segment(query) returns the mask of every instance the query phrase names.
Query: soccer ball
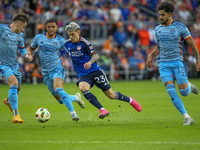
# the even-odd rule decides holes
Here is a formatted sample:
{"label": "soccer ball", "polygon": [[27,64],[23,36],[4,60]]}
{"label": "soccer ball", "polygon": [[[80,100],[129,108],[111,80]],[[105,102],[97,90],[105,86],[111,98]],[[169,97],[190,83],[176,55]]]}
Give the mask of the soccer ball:
{"label": "soccer ball", "polygon": [[50,111],[49,113],[48,109],[44,108],[40,108],[36,111],[35,116],[36,116],[36,120],[38,120],[38,121],[43,123],[48,121],[50,118]]}

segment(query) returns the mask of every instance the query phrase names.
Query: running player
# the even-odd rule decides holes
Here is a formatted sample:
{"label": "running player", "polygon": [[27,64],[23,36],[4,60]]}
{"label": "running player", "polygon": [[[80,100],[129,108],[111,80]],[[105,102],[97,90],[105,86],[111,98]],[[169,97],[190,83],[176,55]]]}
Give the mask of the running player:
{"label": "running player", "polygon": [[194,120],[190,117],[185,108],[182,101],[177,94],[175,87],[175,79],[178,85],[180,94],[183,96],[188,96],[192,90],[193,94],[198,94],[198,88],[193,84],[188,81],[187,72],[187,68],[184,62],[183,58],[183,54],[182,47],[184,40],[191,46],[192,50],[197,62],[197,69],[199,72],[200,66],[200,60],[198,50],[193,40],[187,27],[180,23],[172,20],[172,16],[174,9],[174,5],[169,2],[162,2],[158,8],[161,22],[161,25],[159,25],[155,28],[156,40],[157,44],[153,52],[148,55],[147,64],[149,68],[152,66],[152,58],[158,55],[159,72],[163,83],[166,87],[168,93],[174,105],[183,116],[185,119],[185,123],[182,125],[190,125],[194,123]]}
{"label": "running player", "polygon": [[124,95],[119,92],[114,92],[111,88],[106,76],[104,72],[98,65],[96,61],[99,57],[99,56],[93,46],[84,38],[80,36],[80,29],[79,25],[74,22],[71,22],[70,24],[66,26],[66,30],[70,39],[66,41],[65,46],[67,50],[66,52],[69,53],[70,56],[73,63],[74,69],[77,73],[79,78],[77,82],[77,84],[80,90],[86,99],[94,106],[99,109],[100,113],[99,118],[103,119],[105,117],[109,115],[109,113],[100,103],[97,99],[95,95],[94,95],[90,92],[90,88],[92,88],[94,84],[104,92],[106,96],[110,98],[111,99],[116,99],[127,102],[139,112],[141,111],[141,107],[140,104],[131,97],[128,97]]}
{"label": "running player", "polygon": [[17,54],[19,49],[19,51],[20,55],[24,57],[26,60],[31,61],[33,59],[31,55],[28,55],[25,49],[24,41],[25,41],[23,33],[22,33],[29,22],[29,19],[25,14],[21,13],[17,13],[13,18],[13,22],[9,25],[0,24],[0,34],[1,32],[0,39],[0,76],[3,76],[6,80],[10,87],[8,98],[4,100],[4,102],[10,109],[13,113],[13,123],[21,123],[23,122],[18,111],[18,94],[21,88],[21,79],[22,77],[17,59]]}

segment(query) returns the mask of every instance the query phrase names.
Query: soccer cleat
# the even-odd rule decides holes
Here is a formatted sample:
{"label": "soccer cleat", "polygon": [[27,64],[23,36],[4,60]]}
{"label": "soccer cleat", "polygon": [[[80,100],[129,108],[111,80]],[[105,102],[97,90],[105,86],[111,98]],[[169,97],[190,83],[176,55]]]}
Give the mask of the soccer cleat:
{"label": "soccer cleat", "polygon": [[73,121],[76,121],[80,120],[80,119],[76,113],[77,112],[71,112],[71,116]]}
{"label": "soccer cleat", "polygon": [[199,92],[197,87],[189,81],[188,82],[191,86],[191,90],[194,94],[198,94]]}
{"label": "soccer cleat", "polygon": [[20,117],[20,113],[18,116],[17,114],[14,118],[13,116],[13,123],[23,123],[23,121]]}
{"label": "soccer cleat", "polygon": [[194,121],[190,116],[190,118],[186,118],[185,121],[186,122],[182,125],[191,125],[195,122]]}
{"label": "soccer cleat", "polygon": [[76,101],[81,108],[84,109],[85,108],[85,104],[81,98],[81,94],[78,92],[74,95],[78,96],[78,100],[76,100]]}
{"label": "soccer cleat", "polygon": [[110,114],[106,109],[101,109],[103,110],[99,109],[100,113],[101,112],[99,116],[100,119],[103,119]]}
{"label": "soccer cleat", "polygon": [[3,103],[4,101],[4,105],[5,104],[10,108],[11,112],[13,112],[12,109],[11,105],[7,103],[7,99],[4,99]]}
{"label": "soccer cleat", "polygon": [[131,97],[130,97],[132,100],[133,101],[129,104],[133,107],[139,112],[142,110],[141,107],[141,105],[135,100]]}

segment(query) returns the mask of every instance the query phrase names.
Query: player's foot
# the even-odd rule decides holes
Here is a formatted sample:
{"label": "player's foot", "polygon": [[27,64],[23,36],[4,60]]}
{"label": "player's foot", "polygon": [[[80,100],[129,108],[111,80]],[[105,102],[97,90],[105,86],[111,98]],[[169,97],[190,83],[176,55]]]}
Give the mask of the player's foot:
{"label": "player's foot", "polygon": [[100,119],[103,119],[110,114],[106,109],[101,109],[103,110],[99,109],[100,113],[101,112],[99,116]]}
{"label": "player's foot", "polygon": [[7,99],[4,99],[3,103],[4,101],[4,105],[5,104],[10,108],[11,112],[13,112],[12,109],[11,105],[7,103]]}
{"label": "player's foot", "polygon": [[77,112],[71,112],[71,116],[73,121],[76,121],[80,120],[80,119],[76,113]]}
{"label": "player's foot", "polygon": [[188,82],[191,86],[191,92],[195,93],[193,94],[198,94],[199,92],[197,87],[189,81]]}
{"label": "player's foot", "polygon": [[186,118],[185,121],[186,122],[182,125],[191,125],[195,122],[194,121],[190,116],[190,118]]}
{"label": "player's foot", "polygon": [[81,95],[78,91],[75,95],[78,97],[78,101],[77,99],[76,101],[81,108],[84,109],[85,108],[85,104],[81,98]]}
{"label": "player's foot", "polygon": [[139,112],[142,110],[141,105],[135,100],[131,97],[130,97],[132,100],[133,101],[129,104],[133,107]]}
{"label": "player's foot", "polygon": [[20,117],[20,113],[18,116],[17,114],[14,118],[13,116],[13,123],[23,123],[23,121]]}

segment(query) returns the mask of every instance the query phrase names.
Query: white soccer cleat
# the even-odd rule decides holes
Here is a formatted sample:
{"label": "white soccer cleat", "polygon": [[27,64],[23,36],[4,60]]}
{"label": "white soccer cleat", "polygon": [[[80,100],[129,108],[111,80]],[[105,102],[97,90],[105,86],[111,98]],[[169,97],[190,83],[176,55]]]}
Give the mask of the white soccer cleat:
{"label": "white soccer cleat", "polygon": [[185,121],[186,122],[182,125],[191,125],[195,122],[194,121],[190,116],[190,118],[186,118]]}
{"label": "white soccer cleat", "polygon": [[193,94],[198,94],[199,92],[197,87],[189,81],[188,82],[191,86],[191,92],[195,93]]}
{"label": "white soccer cleat", "polygon": [[85,108],[85,104],[81,98],[81,95],[78,91],[75,95],[78,97],[78,101],[77,99],[76,101],[81,108],[84,109]]}
{"label": "white soccer cleat", "polygon": [[80,119],[76,113],[75,111],[70,113],[72,118],[72,120],[77,122],[79,119],[80,121]]}

